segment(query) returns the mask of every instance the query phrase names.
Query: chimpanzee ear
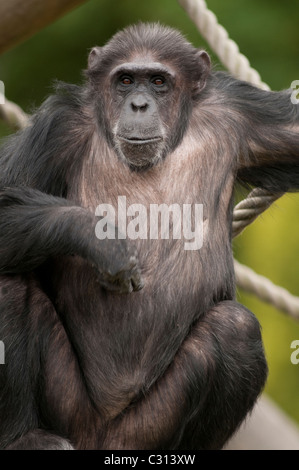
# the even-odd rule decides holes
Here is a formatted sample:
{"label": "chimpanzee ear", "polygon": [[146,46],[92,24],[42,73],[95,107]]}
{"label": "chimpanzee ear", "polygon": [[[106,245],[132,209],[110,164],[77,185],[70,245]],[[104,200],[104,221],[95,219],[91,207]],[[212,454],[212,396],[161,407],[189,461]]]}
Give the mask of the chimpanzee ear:
{"label": "chimpanzee ear", "polygon": [[88,69],[92,69],[99,61],[101,56],[102,56],[102,47],[93,47],[90,52],[89,54],[88,61]]}
{"label": "chimpanzee ear", "polygon": [[193,90],[194,90],[194,94],[198,94],[201,90],[202,91],[205,86],[207,78],[209,74],[211,67],[211,61],[209,56],[207,52],[203,50],[198,50],[197,55],[196,53],[197,59],[197,70],[198,74],[196,78],[195,84]]}

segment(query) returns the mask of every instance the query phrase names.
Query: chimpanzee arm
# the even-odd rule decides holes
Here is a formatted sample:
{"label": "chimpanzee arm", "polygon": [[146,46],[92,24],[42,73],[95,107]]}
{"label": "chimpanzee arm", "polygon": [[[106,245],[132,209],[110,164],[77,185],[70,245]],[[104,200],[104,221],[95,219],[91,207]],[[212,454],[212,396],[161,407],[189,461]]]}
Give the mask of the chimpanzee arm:
{"label": "chimpanzee arm", "polygon": [[288,90],[280,92],[270,92],[261,90],[247,83],[230,78],[224,78],[222,85],[227,98],[227,105],[232,111],[238,121],[237,128],[241,140],[241,154],[239,163],[238,178],[241,182],[267,189],[273,192],[295,191],[299,189],[299,104],[294,104],[291,99],[292,91]]}
{"label": "chimpanzee arm", "polygon": [[80,86],[65,86],[66,91],[49,97],[32,117],[29,126],[6,139],[0,149],[0,188],[18,186],[34,188],[46,193],[61,197],[67,197],[67,189],[68,181],[73,179],[76,174],[80,171],[83,159],[90,153],[90,141],[89,120],[82,111],[84,103]]}
{"label": "chimpanzee arm", "polygon": [[95,233],[96,221],[94,215],[87,210],[66,200],[68,178],[72,179],[81,170],[82,160],[89,154],[91,135],[88,118],[83,114],[84,101],[80,87],[69,86],[68,94],[63,94],[51,97],[43,104],[26,129],[9,138],[0,151],[0,273],[19,273],[33,270],[51,256],[77,254],[92,263],[100,273],[101,284],[110,290],[125,292],[139,289],[142,285],[137,267],[135,250],[128,247],[125,240],[97,240]]}
{"label": "chimpanzee arm", "polygon": [[91,262],[98,271],[102,285],[111,290],[116,290],[120,292],[128,292],[141,288],[141,282],[138,269],[136,265],[136,256],[134,251],[128,247],[125,240],[97,240],[95,233],[96,220],[94,215],[86,209],[75,205],[65,199],[52,196],[30,188],[8,188],[0,191],[0,274],[20,273],[33,270],[41,264],[48,258],[54,256],[76,254]]}

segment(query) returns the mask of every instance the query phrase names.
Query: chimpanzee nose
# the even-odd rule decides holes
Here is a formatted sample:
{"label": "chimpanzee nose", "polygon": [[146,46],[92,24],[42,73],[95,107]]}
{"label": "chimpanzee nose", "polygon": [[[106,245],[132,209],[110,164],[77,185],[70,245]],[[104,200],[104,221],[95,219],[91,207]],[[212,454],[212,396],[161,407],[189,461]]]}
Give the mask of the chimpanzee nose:
{"label": "chimpanzee nose", "polygon": [[148,99],[147,101],[146,97],[141,94],[137,94],[139,95],[134,96],[131,102],[131,106],[133,111],[136,112],[138,111],[145,112],[149,106]]}

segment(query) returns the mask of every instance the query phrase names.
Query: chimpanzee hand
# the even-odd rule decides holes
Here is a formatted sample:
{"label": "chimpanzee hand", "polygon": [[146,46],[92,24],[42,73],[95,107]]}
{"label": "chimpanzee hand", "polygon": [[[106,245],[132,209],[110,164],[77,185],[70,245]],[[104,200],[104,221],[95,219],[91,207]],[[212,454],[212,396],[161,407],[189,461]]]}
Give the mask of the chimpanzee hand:
{"label": "chimpanzee hand", "polygon": [[113,292],[121,294],[129,293],[133,291],[137,291],[143,288],[143,284],[137,258],[134,254],[126,258],[119,254],[118,253],[108,269],[104,271],[100,271],[100,284],[106,289]]}
{"label": "chimpanzee hand", "polygon": [[137,250],[132,246],[128,242],[126,239],[106,239],[104,240],[97,240],[97,246],[92,256],[92,263],[98,272],[99,274],[99,281],[102,286],[109,291],[121,294],[129,293],[133,291],[137,291],[143,288],[143,281],[141,277],[140,268],[138,264]]}
{"label": "chimpanzee hand", "polygon": [[[0,219],[1,223],[0,238],[0,246],[5,246],[5,250],[0,251],[0,274],[6,274],[21,273],[30,271],[41,265],[47,258],[64,255],[76,254],[90,262],[96,269],[99,275],[99,281],[105,289],[118,293],[128,293],[139,290],[143,287],[137,259],[137,251],[130,242],[120,235],[118,239],[105,238],[100,239],[96,233],[97,220],[91,211],[68,202],[64,199],[52,196],[30,188],[24,188],[12,187],[3,189],[0,194]],[[112,224],[108,224],[108,233],[116,233],[116,227]],[[31,234],[26,239],[24,243],[24,233]],[[22,251],[18,247],[22,245]]]}

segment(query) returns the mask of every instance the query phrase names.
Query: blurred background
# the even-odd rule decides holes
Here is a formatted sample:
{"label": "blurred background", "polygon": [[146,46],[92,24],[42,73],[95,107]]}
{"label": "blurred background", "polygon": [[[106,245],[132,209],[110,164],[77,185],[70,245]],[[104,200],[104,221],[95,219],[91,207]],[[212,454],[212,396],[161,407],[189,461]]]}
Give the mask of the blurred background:
{"label": "blurred background", "polygon": [[[196,46],[205,46],[213,58],[216,69],[223,69],[219,61],[206,45],[192,22],[176,0],[89,0],[29,39],[0,56],[0,80],[4,81],[6,98],[18,104],[29,113],[42,102],[51,91],[53,81],[57,79],[68,82],[79,83],[83,80],[81,71],[85,68],[88,51],[93,45],[102,45],[118,30],[137,21],[157,21],[178,28]],[[258,70],[262,79],[274,90],[289,88],[293,80],[299,80],[299,2],[292,0],[238,0],[208,0],[207,4],[238,45],[241,52],[247,56],[252,66]],[[237,259],[299,297],[299,195],[285,195],[234,241],[234,254]],[[266,392],[283,410],[299,424],[299,366],[291,363],[290,356],[293,351],[290,347],[292,340],[299,340],[299,323],[252,296],[238,290],[238,300],[254,312],[261,322],[266,353],[270,371]],[[12,131],[0,122],[0,135],[4,136]]]}

